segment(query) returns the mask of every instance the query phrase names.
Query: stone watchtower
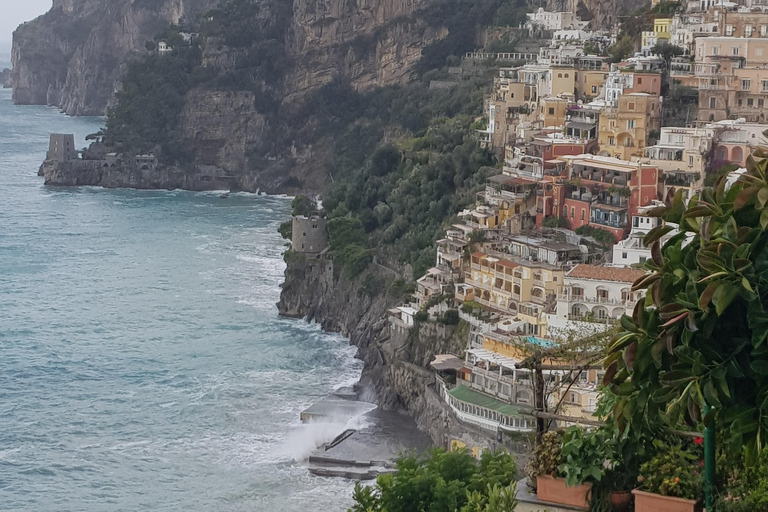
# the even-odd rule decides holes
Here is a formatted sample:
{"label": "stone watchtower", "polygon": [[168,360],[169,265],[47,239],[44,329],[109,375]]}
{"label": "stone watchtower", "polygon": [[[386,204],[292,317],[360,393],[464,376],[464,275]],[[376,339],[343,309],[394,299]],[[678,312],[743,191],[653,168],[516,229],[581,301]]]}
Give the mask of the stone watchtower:
{"label": "stone watchtower", "polygon": [[77,152],[75,148],[74,134],[51,134],[50,137],[49,148],[46,159],[60,162],[77,159]]}
{"label": "stone watchtower", "polygon": [[328,238],[326,226],[326,219],[315,215],[307,216],[294,216],[292,223],[292,250],[301,253],[320,253],[328,247]]}

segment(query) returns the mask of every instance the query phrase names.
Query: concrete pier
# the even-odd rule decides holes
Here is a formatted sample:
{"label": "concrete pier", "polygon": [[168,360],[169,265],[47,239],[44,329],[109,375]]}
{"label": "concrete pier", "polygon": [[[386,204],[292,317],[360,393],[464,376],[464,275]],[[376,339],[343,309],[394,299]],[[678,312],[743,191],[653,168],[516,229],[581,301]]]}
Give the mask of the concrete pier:
{"label": "concrete pier", "polygon": [[431,447],[432,443],[428,435],[418,430],[412,418],[395,412],[378,410],[373,404],[357,401],[355,395],[343,390],[339,393],[329,396],[301,413],[302,422],[332,422],[347,421],[357,418],[353,423],[359,426],[347,428],[331,441],[320,446],[309,458],[309,472],[317,476],[338,477],[359,480],[370,480],[383,473],[394,471],[394,462],[401,454],[413,451],[421,452]]}

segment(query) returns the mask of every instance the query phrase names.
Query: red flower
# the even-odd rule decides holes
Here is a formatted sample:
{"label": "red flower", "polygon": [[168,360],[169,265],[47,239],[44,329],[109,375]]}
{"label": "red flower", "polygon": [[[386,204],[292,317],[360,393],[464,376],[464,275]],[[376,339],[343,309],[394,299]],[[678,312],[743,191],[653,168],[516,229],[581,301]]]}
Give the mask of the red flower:
{"label": "red flower", "polygon": [[698,445],[702,445],[704,440],[703,439],[702,437],[694,437],[693,440],[694,444]]}

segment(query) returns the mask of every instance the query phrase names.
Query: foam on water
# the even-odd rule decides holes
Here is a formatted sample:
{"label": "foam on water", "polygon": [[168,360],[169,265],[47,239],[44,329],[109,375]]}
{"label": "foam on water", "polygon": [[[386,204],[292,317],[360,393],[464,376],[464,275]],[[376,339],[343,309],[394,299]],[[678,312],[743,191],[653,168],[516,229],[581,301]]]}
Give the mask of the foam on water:
{"label": "foam on water", "polygon": [[98,131],[101,119],[66,118],[50,107],[13,107],[9,91],[0,91],[0,299],[0,509],[16,511],[111,511],[134,510],[193,511],[273,511],[342,510],[350,504],[352,483],[310,476],[303,461],[313,446],[332,439],[351,424],[345,420],[324,426],[299,424],[298,413],[342,384],[354,383],[363,367],[344,338],[323,333],[317,325],[277,317],[275,305],[279,297],[285,243],[275,231],[287,215],[291,199],[236,193],[224,200],[215,193],[46,188],[35,174],[47,145],[48,131],[75,133],[81,147],[86,134]]}

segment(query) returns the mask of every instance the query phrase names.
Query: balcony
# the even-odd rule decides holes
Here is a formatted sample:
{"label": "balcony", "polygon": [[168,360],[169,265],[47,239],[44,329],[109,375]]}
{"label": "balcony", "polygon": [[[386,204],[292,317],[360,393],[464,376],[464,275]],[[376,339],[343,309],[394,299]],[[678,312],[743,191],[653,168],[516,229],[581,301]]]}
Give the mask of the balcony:
{"label": "balcony", "polygon": [[605,183],[611,184],[617,186],[626,186],[628,181],[627,176],[607,173],[604,173],[600,170],[591,171],[587,170],[582,170],[577,175],[580,179],[589,181]]}
{"label": "balcony", "polygon": [[559,294],[557,299],[569,302],[578,303],[604,305],[627,306],[634,305],[635,300],[625,299],[619,299],[607,297],[577,295]]}
{"label": "balcony", "polygon": [[586,322],[593,323],[609,325],[615,325],[618,321],[618,319],[611,318],[607,317],[603,318],[597,318],[590,314],[576,315],[578,314],[569,314],[568,319],[572,321]]}

